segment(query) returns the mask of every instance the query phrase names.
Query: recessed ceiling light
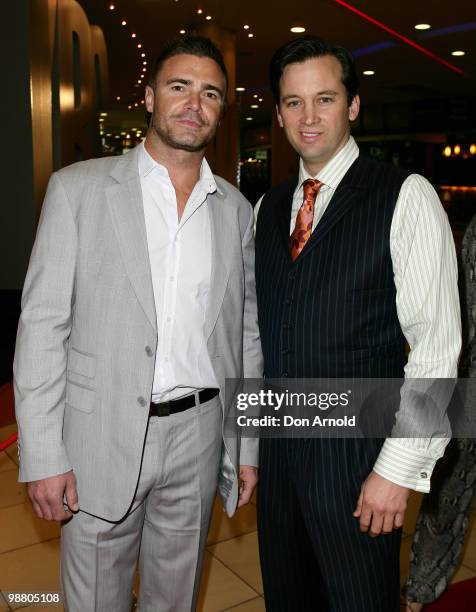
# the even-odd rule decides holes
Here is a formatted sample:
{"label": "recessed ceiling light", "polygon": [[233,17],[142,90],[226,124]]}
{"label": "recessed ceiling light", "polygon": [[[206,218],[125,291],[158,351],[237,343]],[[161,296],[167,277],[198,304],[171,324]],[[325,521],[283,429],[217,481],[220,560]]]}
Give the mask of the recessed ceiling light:
{"label": "recessed ceiling light", "polygon": [[197,14],[201,14],[203,13],[203,9],[199,8],[198,10],[197,8]]}
{"label": "recessed ceiling light", "polygon": [[367,70],[363,71],[363,74],[367,76],[371,76],[375,74],[375,71],[371,70]]}
{"label": "recessed ceiling light", "polygon": [[251,117],[246,117],[246,120],[249,121],[253,120],[253,118]]}
{"label": "recessed ceiling light", "polygon": [[431,28],[431,25],[426,23],[419,23],[421,24],[417,24],[413,27],[417,30],[427,30]]}
{"label": "recessed ceiling light", "polygon": [[127,21],[126,20],[122,20],[121,24],[122,26],[126,26],[127,25]]}
{"label": "recessed ceiling light", "polygon": [[121,97],[119,96],[117,96],[116,99],[118,101],[120,101]]}
{"label": "recessed ceiling light", "polygon": [[112,10],[110,11],[115,10],[115,6],[114,4],[110,4],[109,7],[109,9]]}
{"label": "recessed ceiling light", "polygon": [[263,98],[258,98],[259,103],[260,102],[263,102]]}
{"label": "recessed ceiling light", "polygon": [[293,33],[302,33],[306,31],[306,28],[301,26],[293,26],[295,27],[291,27],[290,30]]}
{"label": "recessed ceiling light", "polygon": [[255,109],[259,108],[259,105],[255,104],[252,104],[250,107],[253,109]]}
{"label": "recessed ceiling light", "polygon": [[145,59],[143,62],[143,65],[147,65],[147,61]]}
{"label": "recessed ceiling light", "polygon": [[253,38],[254,36],[254,34],[253,33],[249,33],[248,36],[249,38]]}
{"label": "recessed ceiling light", "polygon": [[246,30],[247,30],[251,27],[249,25],[245,25],[242,27]]}
{"label": "recessed ceiling light", "polygon": [[185,34],[187,32],[183,29],[181,29],[179,33],[181,34]]}
{"label": "recessed ceiling light", "polygon": [[253,94],[253,98],[256,98],[254,99],[258,98],[258,94]]}
{"label": "recessed ceiling light", "polygon": [[146,57],[146,54],[145,53],[141,53],[141,57],[144,57],[142,58]]}
{"label": "recessed ceiling light", "polygon": [[463,56],[465,55],[465,51],[461,50],[456,50],[451,52],[451,55],[456,56]]}
{"label": "recessed ceiling light", "polygon": [[245,88],[243,87],[236,87],[235,91],[236,90],[238,92],[244,92],[245,90]]}
{"label": "recessed ceiling light", "polygon": [[140,48],[138,49],[142,48],[142,44],[140,42],[137,46],[137,48]]}
{"label": "recessed ceiling light", "polygon": [[132,38],[136,38],[136,33],[132,33],[131,36]]}
{"label": "recessed ceiling light", "polygon": [[213,18],[209,15],[207,15],[206,18],[206,20],[210,20]]}

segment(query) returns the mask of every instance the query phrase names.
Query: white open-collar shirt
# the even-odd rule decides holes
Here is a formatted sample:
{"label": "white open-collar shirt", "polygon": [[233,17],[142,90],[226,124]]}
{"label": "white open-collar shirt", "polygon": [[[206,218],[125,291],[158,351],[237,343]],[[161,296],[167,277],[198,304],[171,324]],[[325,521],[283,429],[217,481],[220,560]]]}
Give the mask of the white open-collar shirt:
{"label": "white open-collar shirt", "polygon": [[153,289],[157,318],[158,340],[152,394],[152,401],[156,403],[178,398],[197,390],[218,386],[206,345],[205,328],[205,319],[211,284],[211,232],[207,196],[218,188],[205,157],[201,163],[200,176],[187,202],[180,221],[178,217],[176,194],[167,169],[152,158],[142,142],[140,146],[138,161]]}

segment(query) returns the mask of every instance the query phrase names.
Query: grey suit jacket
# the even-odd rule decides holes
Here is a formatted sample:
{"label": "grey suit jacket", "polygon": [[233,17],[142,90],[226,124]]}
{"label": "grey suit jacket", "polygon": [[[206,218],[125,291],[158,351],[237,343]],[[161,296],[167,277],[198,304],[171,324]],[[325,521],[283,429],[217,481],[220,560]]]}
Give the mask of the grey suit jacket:
{"label": "grey suit jacket", "polygon": [[[157,341],[156,318],[136,149],[123,156],[80,162],[56,172],[50,180],[24,287],[14,364],[14,379],[17,421],[19,427],[20,481],[32,481],[73,470],[77,478],[80,509],[111,521],[119,521],[130,508],[138,480],[147,425]],[[216,176],[218,191],[208,196],[212,243],[212,279],[206,322],[207,346],[219,385],[225,419],[228,413],[230,397],[225,398],[225,378],[261,377],[262,359],[257,321],[254,270],[253,217],[251,207],[235,187]],[[224,438],[219,490],[229,516],[235,511],[238,493],[237,472],[239,464],[257,465],[257,440],[241,440],[237,428]]]}

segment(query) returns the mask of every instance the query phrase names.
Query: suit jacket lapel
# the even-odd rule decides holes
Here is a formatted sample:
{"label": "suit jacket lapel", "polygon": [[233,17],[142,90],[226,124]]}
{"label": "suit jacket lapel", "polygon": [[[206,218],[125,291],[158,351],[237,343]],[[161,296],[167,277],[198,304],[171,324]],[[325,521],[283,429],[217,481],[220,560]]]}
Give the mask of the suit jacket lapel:
{"label": "suit jacket lapel", "polygon": [[138,171],[137,148],[120,158],[110,174],[117,181],[106,188],[106,195],[113,223],[115,233],[117,237],[125,267],[137,297],[154,330],[156,330],[156,312],[153,291],[144,215],[141,185]]}
{"label": "suit jacket lapel", "polygon": [[279,229],[281,236],[283,247],[288,255],[289,257],[289,261],[291,261],[289,244],[290,230],[290,223],[294,191],[298,180],[297,176],[291,178],[285,186],[283,192],[283,196],[275,210]]}
{"label": "suit jacket lapel", "polygon": [[215,325],[224,297],[228,279],[230,263],[227,246],[227,237],[231,235],[232,215],[234,211],[233,206],[225,206],[225,193],[218,188],[216,192],[208,196],[208,209],[210,220],[212,252],[211,287],[206,316],[205,331],[206,338],[209,337]]}

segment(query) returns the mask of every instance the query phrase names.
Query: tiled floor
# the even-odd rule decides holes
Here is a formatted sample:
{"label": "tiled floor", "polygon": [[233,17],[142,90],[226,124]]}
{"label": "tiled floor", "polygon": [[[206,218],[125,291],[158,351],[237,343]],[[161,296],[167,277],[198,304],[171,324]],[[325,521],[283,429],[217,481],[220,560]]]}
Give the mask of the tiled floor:
{"label": "tiled floor", "polygon": [[[58,579],[59,551],[59,527],[55,524],[35,519],[25,495],[24,486],[17,483],[17,450],[15,445],[0,454],[0,612],[8,612],[23,606],[9,607],[2,594],[8,592],[57,592],[59,588]],[[239,511],[233,519],[227,519],[217,501],[209,535],[199,605],[200,612],[215,612],[229,610],[236,612],[264,612],[265,608],[262,596],[262,585],[258,559],[255,504],[251,504]],[[416,494],[411,497],[405,523],[401,554],[402,583],[407,570],[411,541],[421,497]],[[461,565],[454,578],[454,582],[476,576],[476,520],[474,520]],[[57,606],[31,607],[31,612],[58,612],[61,608]],[[0,442],[15,432],[15,426],[0,428]]]}

